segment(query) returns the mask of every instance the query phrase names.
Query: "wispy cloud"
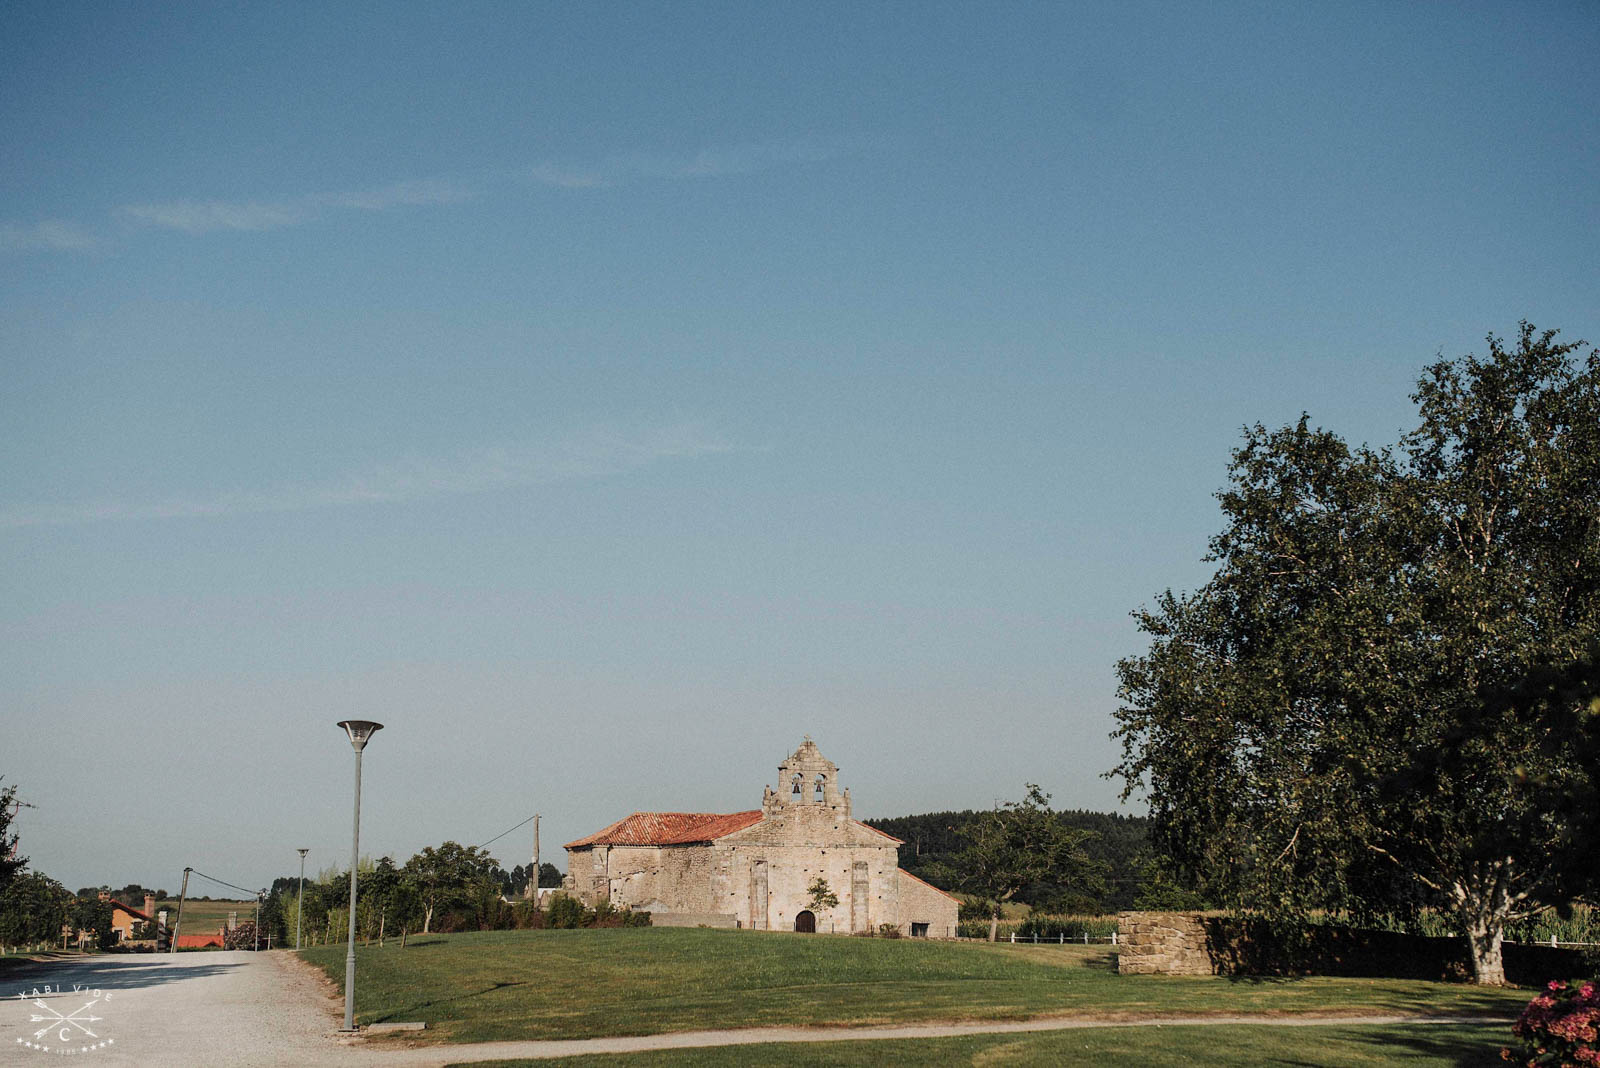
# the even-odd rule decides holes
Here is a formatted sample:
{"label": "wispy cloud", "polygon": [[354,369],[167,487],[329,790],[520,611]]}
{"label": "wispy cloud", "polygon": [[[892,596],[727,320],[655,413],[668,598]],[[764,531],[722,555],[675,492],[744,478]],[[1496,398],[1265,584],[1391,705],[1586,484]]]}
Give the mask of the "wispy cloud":
{"label": "wispy cloud", "polygon": [[[847,148],[843,142],[817,139],[790,139],[706,147],[686,154],[640,153],[616,155],[588,163],[546,160],[507,172],[480,172],[469,181],[446,177],[397,182],[365,190],[311,193],[283,198],[239,200],[187,199],[121,205],[111,213],[124,224],[200,235],[209,233],[268,231],[306,224],[339,211],[379,212],[399,208],[454,204],[476,198],[489,185],[539,185],[576,190],[615,187],[646,180],[690,180],[742,175],[828,160]],[[0,252],[90,249],[98,243],[90,230],[71,222],[51,220],[32,224],[0,224]]]}
{"label": "wispy cloud", "polygon": [[456,203],[472,198],[474,191],[441,178],[397,183],[370,190],[349,192],[315,193],[287,200],[235,202],[186,200],[164,203],[123,206],[119,211],[122,216],[140,224],[198,234],[221,230],[254,231],[275,229],[304,223],[331,209],[378,211],[401,207]]}
{"label": "wispy cloud", "polygon": [[79,251],[94,248],[95,240],[88,231],[74,223],[61,220],[45,220],[29,225],[0,223],[0,250],[9,251],[55,250]]}
{"label": "wispy cloud", "polygon": [[329,482],[144,501],[112,500],[14,506],[0,510],[0,530],[121,520],[203,518],[385,503],[400,503],[611,475],[672,459],[684,459],[731,451],[733,447],[718,435],[695,423],[683,423],[646,431],[625,432],[600,428],[568,439],[529,446],[487,448],[450,457],[401,462]]}

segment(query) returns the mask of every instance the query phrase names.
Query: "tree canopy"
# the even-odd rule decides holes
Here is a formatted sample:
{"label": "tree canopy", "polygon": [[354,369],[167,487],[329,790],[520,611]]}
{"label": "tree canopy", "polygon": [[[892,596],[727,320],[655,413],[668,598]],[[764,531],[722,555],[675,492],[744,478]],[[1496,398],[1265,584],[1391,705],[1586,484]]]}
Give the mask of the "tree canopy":
{"label": "tree canopy", "polygon": [[[1029,885],[1013,899],[1028,904],[1036,912],[1113,912],[1134,907],[1146,890],[1154,860],[1149,838],[1149,822],[1146,817],[1073,809],[1054,811],[1055,818],[1069,828],[1090,833],[1082,838],[1082,848],[1101,876],[1099,883],[1074,880],[1064,883],[1047,880]],[[869,825],[901,839],[900,867],[939,886],[955,886],[954,862],[967,843],[965,828],[986,815],[982,810],[960,810],[868,819]]]}
{"label": "tree canopy", "polygon": [[1123,793],[1147,792],[1155,840],[1191,883],[1212,899],[1275,911],[1320,907],[1404,913],[1427,907],[1448,911],[1469,939],[1479,982],[1501,982],[1500,945],[1506,923],[1594,886],[1593,811],[1596,765],[1595,644],[1600,633],[1600,356],[1523,322],[1514,345],[1490,335],[1487,353],[1428,366],[1413,395],[1421,422],[1392,448],[1355,447],[1302,419],[1284,428],[1248,427],[1220,497],[1226,523],[1210,544],[1215,576],[1194,594],[1166,593],[1136,617],[1151,647],[1119,664]]}
{"label": "tree canopy", "polygon": [[425,847],[406,862],[402,870],[407,879],[415,888],[422,902],[424,932],[430,931],[435,910],[467,899],[483,884],[499,889],[498,864],[486,850],[476,846],[463,846],[453,841],[447,841],[436,847]]}
{"label": "tree canopy", "polygon": [[9,829],[17,808],[16,786],[0,786],[0,891],[4,891],[26,868],[28,858],[17,854],[18,837]]}
{"label": "tree canopy", "polygon": [[1093,836],[1091,832],[1070,828],[1048,806],[1049,797],[1037,785],[1028,783],[1022,801],[1006,801],[983,813],[962,828],[967,847],[952,859],[950,867],[955,885],[988,903],[990,916],[990,941],[994,941],[1003,904],[1014,899],[1027,888],[1040,884],[1074,884],[1099,889],[1099,871],[1084,850],[1084,843]]}

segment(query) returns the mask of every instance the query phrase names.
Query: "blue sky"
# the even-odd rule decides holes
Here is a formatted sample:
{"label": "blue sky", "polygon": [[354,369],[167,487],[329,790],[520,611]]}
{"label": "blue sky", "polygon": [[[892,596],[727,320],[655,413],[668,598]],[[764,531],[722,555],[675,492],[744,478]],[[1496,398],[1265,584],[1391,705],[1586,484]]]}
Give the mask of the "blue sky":
{"label": "blue sky", "polygon": [[[10,3],[0,15],[0,772],[35,804],[17,823],[34,865],[71,885],[136,880],[174,890],[185,864],[248,886],[347,854],[350,754],[333,721],[354,715],[388,723],[367,753],[363,845],[374,855],[484,839],[541,810],[546,851],[636,809],[747,809],[805,731],[835,760],[862,816],[987,805],[1038,781],[1064,806],[1112,808],[1114,661],[1143,648],[1127,614],[1163,589],[1197,586],[1229,453],[1243,424],[1312,418],[1357,440],[1390,441],[1412,422],[1407,395],[1423,363],[1473,350],[1523,319],[1600,341],[1599,14],[1593,4],[185,5]],[[508,867],[528,850],[515,835],[495,845]]]}

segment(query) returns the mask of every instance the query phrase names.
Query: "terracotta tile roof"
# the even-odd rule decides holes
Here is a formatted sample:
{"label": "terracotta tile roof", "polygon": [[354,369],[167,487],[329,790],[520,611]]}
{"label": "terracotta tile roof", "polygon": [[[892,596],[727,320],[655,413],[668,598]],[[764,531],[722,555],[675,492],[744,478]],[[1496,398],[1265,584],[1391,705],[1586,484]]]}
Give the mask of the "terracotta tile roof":
{"label": "terracotta tile roof", "polygon": [[852,820],[856,825],[880,835],[889,840],[897,844],[904,844],[904,841],[877,828],[858,820]]}
{"label": "terracotta tile roof", "polygon": [[898,870],[900,874],[937,892],[958,903],[961,901],[953,895],[916,876],[902,868]]}
{"label": "terracotta tile roof", "polygon": [[180,948],[201,948],[214,947],[221,948],[223,944],[223,937],[221,933],[207,934],[183,934],[179,933],[177,940]]}
{"label": "terracotta tile roof", "polygon": [[566,844],[567,849],[590,847],[598,845],[679,845],[711,841],[759,822],[764,814],[760,809],[730,814],[665,812],[637,812],[593,834]]}
{"label": "terracotta tile roof", "polygon": [[115,899],[109,899],[106,903],[127,913],[134,918],[146,922],[154,922],[155,918],[146,914],[142,911]]}

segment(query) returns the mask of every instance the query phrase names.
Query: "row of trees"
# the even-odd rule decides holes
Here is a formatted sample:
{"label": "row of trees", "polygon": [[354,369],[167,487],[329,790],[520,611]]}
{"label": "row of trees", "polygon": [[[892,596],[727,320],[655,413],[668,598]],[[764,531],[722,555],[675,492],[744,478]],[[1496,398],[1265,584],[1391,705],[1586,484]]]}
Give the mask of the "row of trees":
{"label": "row of trees", "polygon": [[[396,932],[404,939],[412,932],[499,929],[527,924],[519,920],[514,902],[527,891],[529,872],[520,865],[506,872],[486,849],[449,842],[426,847],[400,865],[392,857],[362,858],[357,877],[357,936],[381,940]],[[343,940],[348,932],[350,883],[348,870],[328,869],[306,880],[301,898],[299,876],[285,876],[274,880],[262,909],[263,934],[270,934],[275,944],[314,944]],[[559,885],[561,874],[552,864],[541,864],[539,885]]]}
{"label": "row of trees", "polygon": [[29,868],[28,859],[18,851],[19,840],[10,828],[16,809],[16,787],[0,787],[0,951],[60,945],[64,929],[86,932],[95,948],[108,948],[115,943],[110,906],[99,899],[99,888],[91,888],[74,895],[56,880]]}
{"label": "row of trees", "polygon": [[[1066,829],[1083,833],[1077,839],[1089,863],[1080,871],[1053,872],[1019,890],[1013,898],[1040,913],[1109,913],[1144,905],[1161,881],[1149,839],[1149,821],[1144,817],[1080,810],[1062,810],[1048,813]],[[900,867],[939,886],[957,887],[961,883],[962,854],[970,845],[974,827],[995,817],[980,810],[962,810],[868,820],[871,825],[906,842],[900,852]]]}

